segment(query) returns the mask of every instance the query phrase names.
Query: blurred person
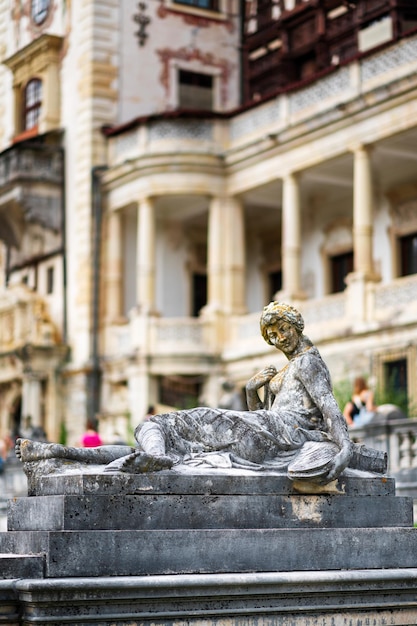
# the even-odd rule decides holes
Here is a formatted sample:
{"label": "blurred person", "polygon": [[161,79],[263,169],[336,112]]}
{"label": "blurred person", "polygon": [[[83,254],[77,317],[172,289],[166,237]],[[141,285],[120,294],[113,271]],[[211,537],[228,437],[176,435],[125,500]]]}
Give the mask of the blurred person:
{"label": "blurred person", "polygon": [[82,447],[86,448],[90,448],[102,446],[103,442],[94,425],[92,421],[88,420],[86,430],[82,437],[81,442]]}
{"label": "blurred person", "polygon": [[352,398],[346,404],[344,408],[343,414],[349,427],[356,426],[360,426],[366,424],[373,416],[377,408],[374,403],[374,393],[368,386],[367,381],[362,377],[355,377],[353,385],[353,391]]}

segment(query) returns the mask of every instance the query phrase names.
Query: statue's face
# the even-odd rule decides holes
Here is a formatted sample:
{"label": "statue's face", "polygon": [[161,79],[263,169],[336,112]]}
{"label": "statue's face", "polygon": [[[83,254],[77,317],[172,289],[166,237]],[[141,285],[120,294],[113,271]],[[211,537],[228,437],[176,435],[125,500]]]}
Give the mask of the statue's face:
{"label": "statue's face", "polygon": [[269,343],[285,353],[292,353],[298,345],[300,338],[296,328],[286,321],[282,320],[275,321],[267,327],[267,338]]}

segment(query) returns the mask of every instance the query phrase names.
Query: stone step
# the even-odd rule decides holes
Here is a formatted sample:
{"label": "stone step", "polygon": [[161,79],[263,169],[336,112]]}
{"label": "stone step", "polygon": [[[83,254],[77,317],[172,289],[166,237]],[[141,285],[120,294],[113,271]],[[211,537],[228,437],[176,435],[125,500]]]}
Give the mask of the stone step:
{"label": "stone step", "polygon": [[398,527],[403,526],[408,527],[413,525],[413,504],[411,498],[383,496],[299,495],[185,495],[181,494],[155,495],[142,494],[138,495],[64,495],[17,498],[9,501],[8,526],[9,531],[42,530],[147,530],[180,529],[308,528]]}
{"label": "stone step", "polygon": [[330,570],[351,570],[389,568],[409,568],[415,566],[417,551],[417,533],[414,528],[348,529],[258,529],[115,531],[33,531],[2,533],[12,535],[26,535],[25,542],[32,540],[34,546],[43,542],[47,547],[45,558],[46,577],[101,576],[120,576],[242,572],[266,572]]}
{"label": "stone step", "polygon": [[45,560],[44,555],[22,554],[8,554],[0,553],[0,579],[4,580],[8,579],[31,578],[44,578]]}
{"label": "stone step", "polygon": [[286,495],[307,494],[317,495],[331,493],[343,495],[359,496],[363,495],[370,496],[395,495],[395,479],[382,475],[373,475],[347,469],[336,482],[322,487],[306,483],[294,483],[281,473],[262,472],[234,469],[229,470],[188,468],[179,465],[177,469],[144,474],[98,473],[93,470],[75,473],[33,476],[27,492],[30,496],[53,495],[82,495],[95,494],[118,495],[158,494],[193,495],[249,495],[253,494],[268,495]]}
{"label": "stone step", "polygon": [[88,626],[127,626],[162,626],[186,624],[190,626],[237,626],[289,626],[364,625],[381,626],[392,625],[401,626],[417,624],[417,601],[415,591],[417,569],[395,570],[340,571],[304,572],[192,575],[74,578],[16,581],[13,590],[14,605],[10,602],[2,613],[0,580],[0,624],[15,626],[22,624]]}

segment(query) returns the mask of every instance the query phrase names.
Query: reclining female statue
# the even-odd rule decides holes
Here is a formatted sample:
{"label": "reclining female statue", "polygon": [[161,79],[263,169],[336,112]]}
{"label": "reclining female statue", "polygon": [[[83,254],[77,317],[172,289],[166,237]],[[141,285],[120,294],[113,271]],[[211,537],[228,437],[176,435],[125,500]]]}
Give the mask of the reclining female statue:
{"label": "reclining female statue", "polygon": [[[286,303],[272,302],[262,311],[260,323],[262,335],[266,342],[282,351],[288,359],[287,365],[278,371],[274,366],[268,366],[250,379],[246,386],[248,411],[241,411],[203,407],[156,415],[136,428],[135,435],[138,446],[102,446],[98,448],[70,448],[63,445],[17,440],[16,455],[26,464],[45,459],[57,458],[78,461],[82,463],[106,464],[105,471],[144,472],[168,469],[179,463],[191,464],[206,463],[212,466],[231,466],[256,470],[273,469],[285,469],[290,478],[325,484],[337,478],[349,464],[354,448],[349,438],[346,422],[333,395],[329,371],[318,351],[303,333],[304,321],[299,312]],[[263,400],[258,394],[263,388]]]}

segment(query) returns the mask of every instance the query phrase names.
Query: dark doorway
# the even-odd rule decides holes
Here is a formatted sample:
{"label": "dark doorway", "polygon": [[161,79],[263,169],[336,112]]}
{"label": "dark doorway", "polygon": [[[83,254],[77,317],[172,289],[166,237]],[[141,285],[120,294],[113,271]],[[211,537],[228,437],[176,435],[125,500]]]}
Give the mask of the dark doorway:
{"label": "dark doorway", "polygon": [[270,300],[273,300],[276,293],[282,289],[282,270],[278,270],[268,273],[269,291],[268,295]]}
{"label": "dark doorway", "polygon": [[346,276],[353,271],[353,251],[341,254],[330,257],[331,269],[331,279],[330,292],[333,293],[343,292],[346,286],[345,281]]}
{"label": "dark doorway", "polygon": [[200,311],[207,303],[207,274],[195,273],[192,277],[192,316],[197,317]]}

